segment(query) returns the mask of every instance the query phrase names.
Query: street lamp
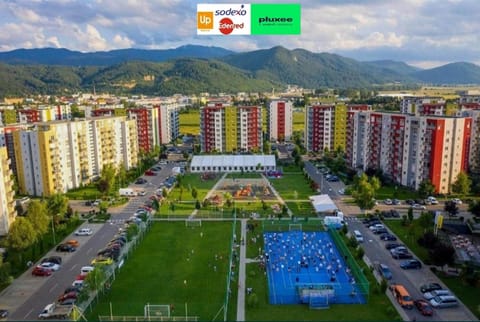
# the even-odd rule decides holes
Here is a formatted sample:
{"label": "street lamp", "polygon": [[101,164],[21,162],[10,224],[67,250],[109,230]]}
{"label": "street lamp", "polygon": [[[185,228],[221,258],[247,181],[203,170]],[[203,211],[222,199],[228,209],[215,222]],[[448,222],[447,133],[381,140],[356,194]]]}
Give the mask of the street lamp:
{"label": "street lamp", "polygon": [[54,222],[54,218],[56,217],[52,216],[52,230],[53,240],[53,244],[56,245],[55,227]]}

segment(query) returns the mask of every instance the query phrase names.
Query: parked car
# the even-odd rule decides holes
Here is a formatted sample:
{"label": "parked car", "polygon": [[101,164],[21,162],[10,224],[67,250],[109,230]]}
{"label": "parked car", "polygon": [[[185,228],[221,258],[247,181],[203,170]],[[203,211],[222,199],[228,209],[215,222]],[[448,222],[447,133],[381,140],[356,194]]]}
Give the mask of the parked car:
{"label": "parked car", "polygon": [[432,316],[433,314],[433,310],[430,304],[427,300],[422,299],[418,299],[414,301],[414,305],[423,316]]}
{"label": "parked car", "polygon": [[147,183],[147,180],[143,178],[138,178],[135,182],[135,184],[143,184]]}
{"label": "parked car", "polygon": [[32,273],[33,276],[48,276],[52,275],[52,271],[49,269],[43,268],[38,266],[33,268]]}
{"label": "parked car", "polygon": [[413,204],[411,207],[412,209],[425,210],[426,208],[425,206],[417,203]]}
{"label": "parked car", "polygon": [[380,274],[381,276],[387,280],[388,280],[392,279],[392,275],[391,271],[387,265],[381,263],[377,265],[377,270]]}
{"label": "parked car", "polygon": [[92,260],[91,263],[93,265],[103,264],[104,265],[111,265],[113,263],[113,259],[108,257],[98,256]]}
{"label": "parked car", "polygon": [[64,291],[64,294],[71,292],[75,292],[79,293],[81,291],[81,287],[75,286],[71,286],[67,287]]}
{"label": "parked car", "polygon": [[76,236],[88,236],[93,234],[93,230],[90,228],[82,228],[78,230],[75,233]]}
{"label": "parked car", "polygon": [[426,300],[429,300],[437,296],[443,296],[452,295],[449,290],[446,290],[443,289],[439,290],[432,290],[434,291],[424,293],[423,295]]}
{"label": "parked car", "polygon": [[415,201],[411,199],[407,199],[405,202],[407,203],[405,204],[411,205],[415,204]]}
{"label": "parked car", "polygon": [[59,256],[51,256],[49,257],[43,258],[41,262],[43,263],[47,262],[54,263],[60,265],[62,264],[62,258]]}
{"label": "parked car", "polygon": [[404,246],[400,246],[390,250],[391,256],[396,259],[409,259],[413,258],[413,257]]}
{"label": "parked car", "polygon": [[393,205],[400,205],[401,203],[402,202],[398,199],[393,199],[392,201]]}
{"label": "parked car", "polygon": [[38,267],[39,267],[51,270],[52,271],[58,271],[60,268],[60,266],[61,265],[50,262],[44,262],[37,266]]}
{"label": "parked car", "polygon": [[76,298],[69,298],[64,300],[58,303],[63,306],[63,305],[67,306],[68,305],[74,305],[76,302]]}
{"label": "parked car", "polygon": [[389,233],[384,233],[380,235],[380,239],[384,241],[395,241],[398,239],[395,236]]}
{"label": "parked car", "polygon": [[77,249],[76,248],[68,244],[61,244],[57,246],[56,249],[57,252],[73,252]]}
{"label": "parked car", "polygon": [[424,284],[420,286],[420,290],[422,293],[431,292],[431,291],[443,289],[443,288],[440,284],[436,283],[427,283],[429,284]]}
{"label": "parked car", "polygon": [[383,228],[377,228],[372,230],[373,233],[378,235],[380,234],[384,234],[388,233],[388,231],[385,227]]}
{"label": "parked car", "polygon": [[400,262],[400,267],[403,269],[421,269],[422,267],[422,265],[420,261],[416,259],[409,259],[405,261],[404,260],[401,264]]}
{"label": "parked car", "polygon": [[157,173],[151,170],[147,170],[143,173],[147,176],[155,176],[156,174]]}
{"label": "parked car", "polygon": [[79,244],[78,240],[74,239],[71,239],[67,241],[66,244],[68,244],[74,247],[79,247],[80,243]]}
{"label": "parked car", "polygon": [[138,195],[141,196],[145,196],[146,195],[146,191],[144,190],[142,190],[138,192]]}
{"label": "parked car", "polygon": [[385,246],[386,249],[389,250],[402,246],[403,246],[402,244],[398,243],[387,243]]}
{"label": "parked car", "polygon": [[78,293],[77,291],[70,291],[70,292],[62,294],[57,300],[58,302],[62,302],[66,300],[67,299],[77,299]]}
{"label": "parked car", "polygon": [[381,228],[385,228],[383,224],[374,224],[370,226],[369,225],[369,229],[373,231]]}
{"label": "parked car", "polygon": [[384,202],[385,205],[392,205],[393,203],[391,199],[385,199]]}
{"label": "parked car", "polygon": [[6,319],[8,317],[9,311],[6,309],[0,309],[0,319]]}
{"label": "parked car", "polygon": [[456,204],[458,204],[456,205],[462,204],[462,200],[461,200],[458,198],[453,198],[451,201]]}

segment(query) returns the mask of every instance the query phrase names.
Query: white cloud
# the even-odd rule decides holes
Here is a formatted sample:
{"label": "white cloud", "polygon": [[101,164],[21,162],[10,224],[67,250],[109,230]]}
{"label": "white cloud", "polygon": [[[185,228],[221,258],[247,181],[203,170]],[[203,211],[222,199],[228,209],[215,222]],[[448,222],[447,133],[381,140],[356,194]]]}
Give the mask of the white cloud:
{"label": "white cloud", "polygon": [[113,38],[113,43],[114,43],[116,48],[129,48],[133,46],[134,45],[134,41],[133,41],[127,37],[116,34]]}

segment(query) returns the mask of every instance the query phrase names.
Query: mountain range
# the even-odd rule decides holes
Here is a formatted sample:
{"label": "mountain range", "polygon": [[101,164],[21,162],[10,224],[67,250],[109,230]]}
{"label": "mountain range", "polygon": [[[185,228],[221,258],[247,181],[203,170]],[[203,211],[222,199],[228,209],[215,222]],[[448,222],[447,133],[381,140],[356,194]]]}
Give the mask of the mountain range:
{"label": "mountain range", "polygon": [[84,53],[61,49],[50,48],[40,49],[21,49],[0,53],[0,97],[17,95],[70,93],[85,90],[91,91],[95,87],[99,91],[106,91],[116,93],[140,93],[156,95],[187,94],[203,92],[235,92],[242,91],[251,92],[268,91],[274,88],[281,88],[289,84],[297,85],[306,88],[368,88],[394,84],[410,86],[421,84],[480,84],[480,67],[471,63],[461,62],[453,63],[431,69],[419,69],[403,62],[387,60],[363,62],[329,53],[315,53],[302,49],[290,50],[279,46],[268,49],[237,53],[223,48],[187,45],[175,49],[157,50],[123,49],[104,52]]}

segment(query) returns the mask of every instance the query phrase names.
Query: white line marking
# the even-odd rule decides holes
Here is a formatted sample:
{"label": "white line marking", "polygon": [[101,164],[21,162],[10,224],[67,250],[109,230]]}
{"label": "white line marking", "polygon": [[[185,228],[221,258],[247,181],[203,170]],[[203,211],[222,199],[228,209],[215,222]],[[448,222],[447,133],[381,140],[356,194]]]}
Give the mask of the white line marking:
{"label": "white line marking", "polygon": [[27,318],[33,311],[33,307],[23,318],[23,320],[29,320]]}
{"label": "white line marking", "polygon": [[71,269],[70,270],[70,271],[74,270],[77,266],[77,264],[73,265]]}
{"label": "white line marking", "polygon": [[93,249],[91,247],[87,252],[88,255]]}

